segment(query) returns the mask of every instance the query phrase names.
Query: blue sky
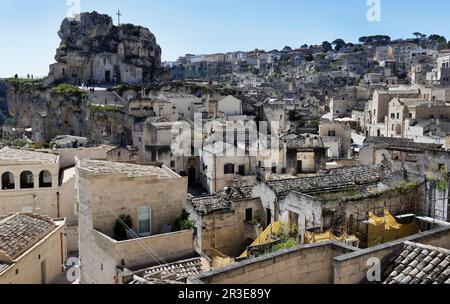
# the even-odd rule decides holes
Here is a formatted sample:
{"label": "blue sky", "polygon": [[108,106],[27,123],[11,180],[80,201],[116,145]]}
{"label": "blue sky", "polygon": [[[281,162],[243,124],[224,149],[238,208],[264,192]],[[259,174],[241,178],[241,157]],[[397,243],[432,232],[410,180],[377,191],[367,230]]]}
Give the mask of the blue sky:
{"label": "blue sky", "polygon": [[[311,44],[338,38],[356,42],[361,35],[386,34],[394,38],[411,36],[416,31],[428,34],[440,34],[450,38],[450,27],[447,20],[450,9],[450,0],[381,0],[381,22],[369,22],[366,17],[368,6],[365,0],[184,0],[81,0],[81,11],[96,11],[112,15],[119,9],[123,12],[122,22],[138,24],[150,28],[155,35],[163,50],[163,60],[173,60],[187,53],[211,53],[260,48],[268,50],[282,48],[286,45],[298,47],[305,43]],[[68,12],[67,0],[0,0],[0,77],[31,74],[44,76],[48,71],[48,65],[54,62],[54,52],[59,43],[57,31],[62,20]]]}

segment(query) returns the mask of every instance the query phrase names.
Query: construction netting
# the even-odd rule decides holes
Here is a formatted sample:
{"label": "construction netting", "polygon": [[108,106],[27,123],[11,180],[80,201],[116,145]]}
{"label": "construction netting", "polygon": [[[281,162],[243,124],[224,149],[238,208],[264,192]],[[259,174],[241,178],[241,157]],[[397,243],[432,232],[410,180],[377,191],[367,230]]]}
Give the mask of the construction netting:
{"label": "construction netting", "polygon": [[372,247],[377,245],[407,237],[420,232],[419,228],[415,222],[408,224],[399,224],[389,211],[386,208],[384,211],[384,217],[378,217],[373,213],[369,211],[368,230],[368,247]]}
{"label": "construction netting", "polygon": [[333,241],[350,244],[359,244],[359,240],[356,236],[350,235],[346,233],[339,237],[335,235],[332,231],[327,231],[324,233],[319,234],[310,232],[305,232],[305,244],[313,244],[321,242],[329,241]]}

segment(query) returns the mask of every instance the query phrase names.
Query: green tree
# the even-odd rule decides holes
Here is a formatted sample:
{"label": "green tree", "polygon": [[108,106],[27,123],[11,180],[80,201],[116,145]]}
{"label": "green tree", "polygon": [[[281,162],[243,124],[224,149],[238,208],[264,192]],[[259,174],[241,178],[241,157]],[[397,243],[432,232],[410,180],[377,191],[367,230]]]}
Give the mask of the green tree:
{"label": "green tree", "polygon": [[325,40],[322,44],[322,46],[324,50],[324,52],[328,52],[332,50],[333,48],[332,49],[332,44],[330,42],[326,41]]}
{"label": "green tree", "polygon": [[443,36],[435,34],[431,35],[430,35],[428,39],[431,41],[435,42],[437,44],[442,48],[448,47],[447,46],[447,39]]}
{"label": "green tree", "polygon": [[342,49],[346,44],[344,40],[339,38],[339,39],[334,40],[331,44],[335,46],[335,50],[338,51]]}
{"label": "green tree", "polygon": [[184,208],[181,215],[177,220],[176,220],[172,226],[172,232],[175,232],[185,230],[189,230],[194,229],[195,225],[195,223],[191,220],[189,219],[190,215]]}

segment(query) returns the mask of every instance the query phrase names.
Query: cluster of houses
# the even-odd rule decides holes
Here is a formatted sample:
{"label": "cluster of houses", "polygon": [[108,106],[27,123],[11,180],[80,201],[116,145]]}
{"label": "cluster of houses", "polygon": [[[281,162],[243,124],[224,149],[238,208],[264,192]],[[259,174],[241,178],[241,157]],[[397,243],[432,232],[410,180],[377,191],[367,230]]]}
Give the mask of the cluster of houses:
{"label": "cluster of houses", "polygon": [[[130,145],[95,145],[87,138],[58,135],[47,149],[22,149],[6,147],[0,150],[0,283],[165,284],[292,283],[345,284],[376,283],[395,284],[450,283],[450,213],[449,206],[450,180],[450,85],[448,81],[450,52],[427,42],[405,40],[380,46],[348,44],[335,51],[319,46],[270,52],[256,51],[182,57],[170,65],[177,77],[188,78],[191,70],[212,72],[210,80],[204,84],[201,76],[193,83],[199,90],[150,90],[143,87],[127,87],[114,95],[132,125]],[[380,260],[380,279],[368,282],[369,260]],[[220,89],[234,87],[237,93]],[[250,66],[258,71],[246,70]]]}

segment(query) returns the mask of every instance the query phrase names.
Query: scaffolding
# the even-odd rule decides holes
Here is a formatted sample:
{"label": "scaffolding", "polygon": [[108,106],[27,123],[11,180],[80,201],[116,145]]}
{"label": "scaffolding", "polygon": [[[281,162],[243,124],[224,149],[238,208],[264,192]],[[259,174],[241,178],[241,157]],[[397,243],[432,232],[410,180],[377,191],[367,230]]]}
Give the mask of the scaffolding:
{"label": "scaffolding", "polygon": [[[414,205],[407,202],[395,203],[387,202],[382,206],[377,206],[357,208],[357,210],[351,214],[344,225],[344,230],[349,234],[354,235],[360,239],[362,245],[368,246],[374,244],[369,244],[369,238],[370,214],[374,215],[380,218],[385,217],[385,211],[392,215],[395,220],[401,225],[416,223],[420,231],[426,231],[434,228],[437,226],[450,225],[448,221],[450,214],[450,191],[438,191],[436,185],[432,182],[428,182],[424,193],[417,193],[418,197]],[[386,239],[382,234],[379,239]]]}

